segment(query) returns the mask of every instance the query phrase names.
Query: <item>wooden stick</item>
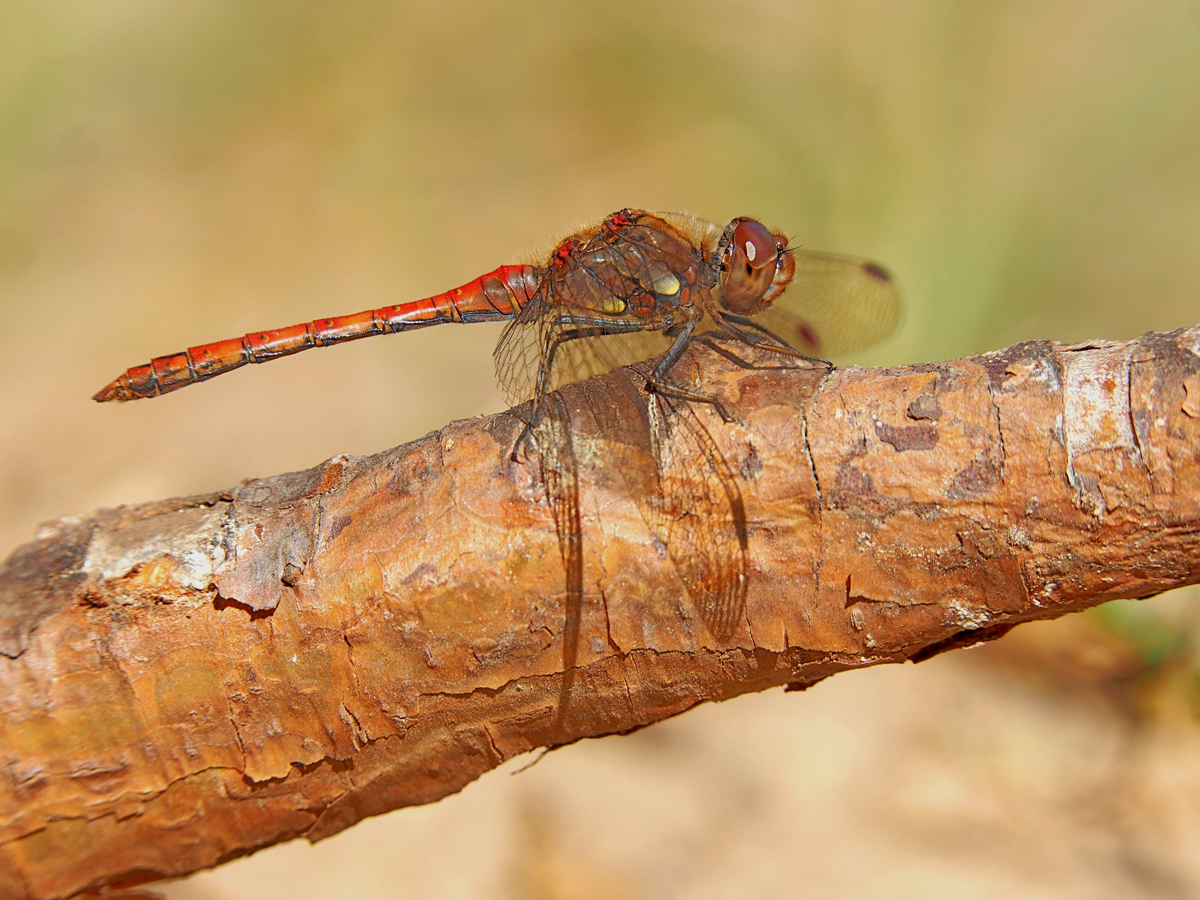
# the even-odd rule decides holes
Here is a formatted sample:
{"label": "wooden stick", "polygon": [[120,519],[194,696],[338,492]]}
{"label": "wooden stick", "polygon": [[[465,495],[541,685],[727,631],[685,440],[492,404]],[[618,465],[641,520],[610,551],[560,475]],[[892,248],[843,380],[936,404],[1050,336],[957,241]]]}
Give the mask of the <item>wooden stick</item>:
{"label": "wooden stick", "polygon": [[[0,896],[41,900],[186,874],[294,837],[324,838],[370,815],[443,797],[514,755],[591,736],[629,732],[707,701],[783,685],[802,688],[843,669],[911,660],[999,636],[1019,622],[1059,615],[1119,597],[1142,597],[1200,580],[1200,326],[1127,343],[1025,344],[975,358],[885,370],[797,366],[766,353],[739,364],[710,348],[698,347],[673,370],[683,384],[717,396],[736,420],[725,424],[705,405],[649,402],[638,372],[626,369],[566,389],[553,416],[515,464],[508,457],[522,422],[512,414],[454,423],[435,435],[369,458],[336,458],[308,471],[245,483],[232,491],[101,512],[86,520],[63,520],[11,555],[0,574],[0,746],[7,774],[0,785]],[[571,591],[563,564],[578,559]]]}

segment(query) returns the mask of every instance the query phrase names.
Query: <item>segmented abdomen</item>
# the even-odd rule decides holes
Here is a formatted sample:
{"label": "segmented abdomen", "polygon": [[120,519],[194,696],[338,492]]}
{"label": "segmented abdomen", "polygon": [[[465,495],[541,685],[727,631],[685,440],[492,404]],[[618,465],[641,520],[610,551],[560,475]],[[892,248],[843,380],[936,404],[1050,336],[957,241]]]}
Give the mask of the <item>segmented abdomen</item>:
{"label": "segmented abdomen", "polygon": [[280,329],[247,334],[242,337],[196,346],[185,351],[153,359],[148,364],[131,368],[95,395],[95,401],[122,401],[157,396],[216,376],[250,363],[261,363],[309,349],[362,338],[452,322],[479,322],[512,319],[537,291],[540,272],[533,266],[503,266],[460,287],[429,298],[340,317],[324,318]]}

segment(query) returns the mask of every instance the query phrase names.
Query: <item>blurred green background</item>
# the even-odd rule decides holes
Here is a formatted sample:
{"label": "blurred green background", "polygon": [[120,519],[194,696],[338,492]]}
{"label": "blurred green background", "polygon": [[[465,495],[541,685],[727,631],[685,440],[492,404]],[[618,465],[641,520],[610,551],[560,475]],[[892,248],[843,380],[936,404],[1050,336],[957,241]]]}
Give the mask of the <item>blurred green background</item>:
{"label": "blurred green background", "polygon": [[[336,453],[375,453],[459,418],[504,408],[490,369],[496,327],[443,328],[311,353],[147,403],[99,407],[87,398],[127,366],[200,342],[430,295],[551,246],[558,235],[625,205],[690,212],[715,221],[750,213],[811,247],[874,256],[895,270],[908,310],[900,334],[858,361],[887,364],[960,356],[1027,339],[1119,339],[1200,322],[1200,10],[1197,2],[802,2],[436,2],[2,1],[0,21],[0,548],[28,540],[39,521],[105,506],[222,488],[245,478],[304,468]],[[1195,762],[1190,597],[1182,594],[1017,633],[982,654],[839,678],[799,697],[751,697],[622,739],[563,750],[516,780],[495,776],[434,808],[398,812],[315,848],[287,846],[170,888],[177,900],[338,896],[697,897],[764,890],[791,897],[854,888],[862,896],[1123,896],[1194,896],[1200,889],[1200,785],[1185,786]],[[656,800],[666,766],[696,776]],[[633,806],[592,808],[588,789]]]}

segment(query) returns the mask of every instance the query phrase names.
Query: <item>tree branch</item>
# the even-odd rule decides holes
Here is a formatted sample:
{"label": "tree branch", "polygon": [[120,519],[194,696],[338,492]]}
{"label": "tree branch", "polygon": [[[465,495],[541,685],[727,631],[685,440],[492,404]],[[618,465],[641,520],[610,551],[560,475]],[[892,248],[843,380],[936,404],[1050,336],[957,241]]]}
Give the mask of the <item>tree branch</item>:
{"label": "tree branch", "polygon": [[441,798],[514,755],[591,736],[628,732],[702,703],[785,684],[800,689],[844,669],[911,660],[999,636],[1017,623],[1196,582],[1200,567],[1200,326],[1127,343],[1027,344],[965,360],[888,369],[794,367],[766,353],[739,365],[722,348],[698,347],[673,370],[680,382],[717,395],[736,420],[725,424],[706,405],[648,400],[638,373],[628,369],[567,388],[517,464],[508,457],[522,422],[512,414],[460,422],[403,447],[368,458],[336,458],[309,471],[246,483],[230,492],[103,511],[86,520],[61,520],[12,554],[0,574],[0,747],[8,775],[0,785],[0,896],[42,900],[195,871],[292,837],[324,838],[369,815]]}

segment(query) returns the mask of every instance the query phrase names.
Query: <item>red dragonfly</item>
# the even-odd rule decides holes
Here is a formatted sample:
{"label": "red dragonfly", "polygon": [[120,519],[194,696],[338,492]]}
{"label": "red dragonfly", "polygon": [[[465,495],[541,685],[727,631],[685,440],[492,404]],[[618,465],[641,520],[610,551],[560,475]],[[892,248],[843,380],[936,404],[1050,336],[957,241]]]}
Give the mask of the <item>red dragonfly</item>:
{"label": "red dragonfly", "polygon": [[504,265],[460,287],[429,298],[197,346],[129,369],[94,396],[95,401],[121,401],[158,396],[252,363],[262,363],[315,347],[446,323],[508,321],[494,352],[497,377],[511,405],[533,399],[533,422],[547,393],[568,383],[661,354],[648,379],[648,389],[665,397],[710,403],[727,420],[717,399],[669,382],[668,372],[697,332],[716,332],[750,345],[801,358],[831,356],[871,345],[890,333],[899,320],[901,306],[895,285],[885,269],[867,260],[788,247],[787,237],[748,217],[735,218],[724,227],[685,215],[624,209],[569,236],[539,265]]}

